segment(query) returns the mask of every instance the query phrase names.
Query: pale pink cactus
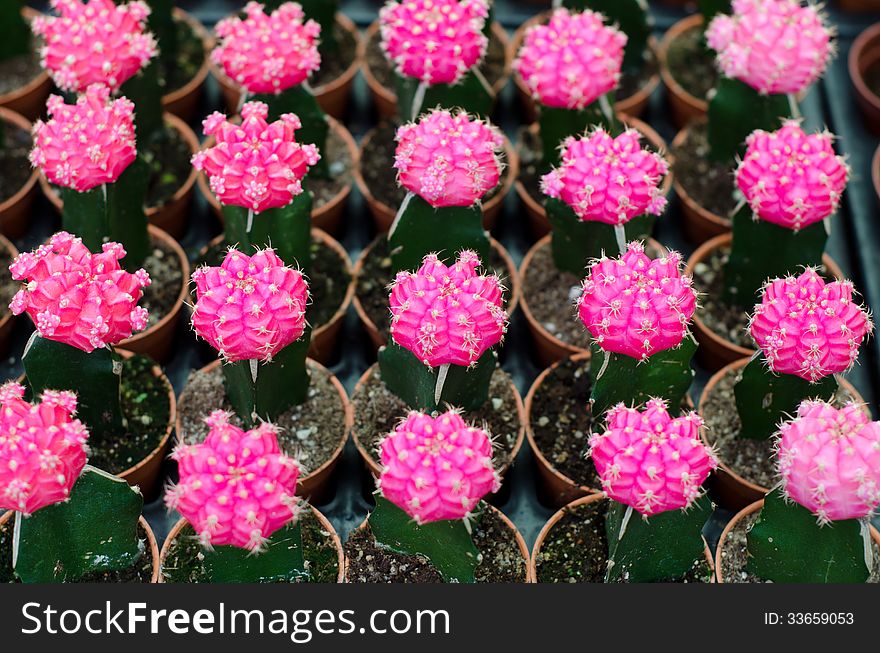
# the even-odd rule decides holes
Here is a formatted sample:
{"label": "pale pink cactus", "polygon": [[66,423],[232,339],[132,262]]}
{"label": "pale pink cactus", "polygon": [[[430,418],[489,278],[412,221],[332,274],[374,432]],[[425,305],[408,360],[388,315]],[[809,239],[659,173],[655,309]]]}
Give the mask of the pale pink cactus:
{"label": "pale pink cactus", "polygon": [[81,192],[115,181],[137,156],[135,129],[133,115],[134,105],[126,97],[110,101],[108,88],[100,85],[92,85],[71,105],[65,104],[61,96],[51,95],[47,103],[48,121],[37,120],[33,130],[34,146],[30,153],[30,163],[40,169],[51,183]]}
{"label": "pale pink cactus", "polygon": [[242,121],[240,125],[229,122],[223,114],[215,112],[203,121],[204,134],[216,137],[216,145],[195,154],[192,159],[193,167],[207,174],[211,189],[221,203],[243,207],[258,213],[268,209],[286,206],[303,192],[302,181],[311,166],[317,164],[321,157],[315,144],[298,144],[294,134],[302,125],[295,114],[283,114],[280,119],[271,124],[267,122],[268,106],[261,102],[247,102],[241,109]]}
{"label": "pale pink cactus", "polygon": [[814,513],[822,524],[833,521],[871,517],[880,507],[880,422],[871,422],[863,406],[852,403],[840,408],[815,400],[806,400],[799,405],[796,417],[780,426],[777,443],[778,468],[782,479],[782,487],[786,496]]}
{"label": "pale pink cactus", "polygon": [[811,382],[816,382],[829,375],[847,371],[857,359],[862,342],[871,331],[873,326],[867,311],[853,300],[854,289],[850,281],[825,282],[814,269],[808,268],[802,274],[772,281],[765,286],[761,303],[756,305],[749,326],[750,333],[763,353],[766,362],[773,372],[798,376]]}
{"label": "pale pink cactus", "polygon": [[504,140],[499,130],[486,122],[470,117],[465,113],[457,113],[436,109],[422,116],[418,122],[405,125],[398,128],[394,168],[398,171],[398,182],[407,190],[419,196],[434,207],[472,206],[499,183],[502,167],[499,155],[503,147]]}
{"label": "pale pink cactus", "polygon": [[451,410],[435,417],[419,412],[412,412],[380,443],[381,474],[378,484],[383,496],[403,510],[420,524],[444,520],[457,520],[467,517],[485,495],[499,490],[500,478],[493,466],[491,436],[483,429],[467,425],[459,413]]}
{"label": "pale pink cactus", "polygon": [[601,14],[588,10],[581,13],[570,12],[566,9],[556,9],[547,24],[532,25],[526,32],[523,42],[513,66],[536,101],[545,106],[570,109],[582,109],[616,88],[620,80],[627,35],[614,27],[605,25]]}
{"label": "pale pink cactus", "polygon": [[200,267],[191,275],[196,285],[197,300],[192,315],[192,325],[197,334],[208,342],[226,361],[253,360],[269,360],[288,345],[302,337],[306,324],[305,313],[309,295],[309,287],[302,273],[286,266],[272,249],[260,250],[250,257],[234,249],[230,249],[220,267]]}
{"label": "pale pink cactus", "polygon": [[843,158],[835,154],[832,135],[828,133],[805,134],[796,121],[787,121],[780,130],[770,133],[757,129],[746,138],[747,150],[736,171],[736,182],[756,216],[761,219],[795,231],[827,218],[837,210],[848,179],[849,169]]}
{"label": "pale pink cactus", "polygon": [[618,353],[643,360],[659,352],[678,346],[688,333],[688,326],[696,307],[696,294],[690,277],[682,273],[680,253],[674,252],[653,260],[647,256],[641,243],[632,241],[622,257],[614,259],[603,257],[593,263],[588,277],[584,280],[582,294],[578,301],[579,316],[595,341],[604,351]]}
{"label": "pale pink cactus", "polygon": [[40,403],[30,403],[24,400],[25,387],[15,382],[8,382],[0,387],[0,509],[8,509],[30,514],[46,506],[67,500],[70,492],[86,463],[88,451],[87,442],[89,434],[85,426],[74,416],[77,402],[75,393],[64,391],[43,391]]}
{"label": "pale pink cactus", "polygon": [[487,0],[402,0],[387,2],[380,11],[379,16],[382,50],[401,76],[415,78],[428,85],[457,83],[474,66],[481,61],[488,47],[488,40],[483,31],[488,12]]}
{"label": "pale pink cactus", "polygon": [[663,400],[651,399],[642,411],[619,404],[607,411],[605,432],[601,434],[593,433],[590,438],[590,456],[601,480],[603,490],[609,498],[629,506],[646,516],[689,507],[701,494],[701,485],[718,463],[713,453],[700,438],[701,418],[693,411],[676,418],[671,417]]}
{"label": "pale pink cactus", "polygon": [[44,43],[40,53],[42,65],[61,89],[80,93],[93,84],[107,85],[114,93],[125,82],[147,66],[150,59],[157,54],[156,39],[146,29],[146,20],[151,10],[145,2],[135,1],[117,5],[111,0],[51,0],[50,4],[60,15],[39,15],[31,23],[34,33],[41,37]]}
{"label": "pale pink cactus", "polygon": [[582,221],[595,221],[615,225],[625,223],[637,216],[647,214],[660,215],[667,204],[660,185],[669,168],[668,163],[657,153],[640,147],[640,133],[629,128],[615,138],[601,128],[597,128],[581,138],[568,137],[562,145],[561,165],[544,175],[541,182],[542,192],[550,197],[561,200],[570,207]]}
{"label": "pale pink cactus", "polygon": [[295,2],[284,2],[273,12],[266,14],[263,5],[257,2],[250,2],[244,7],[245,17],[231,16],[217,23],[215,30],[220,42],[211,54],[212,61],[223,68],[225,74],[251,94],[266,93],[278,93],[301,84],[320,67],[321,60],[318,50],[318,39],[321,29],[320,24],[312,20],[306,20],[301,6]]}
{"label": "pale pink cactus", "polygon": [[473,251],[462,251],[454,264],[447,266],[433,254],[426,256],[419,270],[415,272],[401,271],[391,286],[390,305],[392,316],[390,331],[395,342],[410,351],[428,366],[435,367],[446,364],[466,366],[476,363],[483,353],[500,341],[506,331],[508,316],[503,307],[502,286],[496,275],[486,276],[478,274],[477,269],[481,263],[479,257]]}
{"label": "pale pink cactus", "polygon": [[230,413],[215,411],[205,421],[210,430],[205,440],[197,445],[180,444],[171,456],[178,464],[179,482],[167,489],[165,501],[167,506],[177,511],[190,523],[204,547],[230,545],[260,553],[271,535],[298,517],[300,508],[295,492],[300,470],[298,463],[281,452],[277,440],[277,428],[265,422],[247,432],[229,422]]}
{"label": "pale pink cactus", "polygon": [[125,256],[125,249],[116,242],[104,243],[101,254],[92,254],[80,239],[66,232],[57,232],[49,241],[32,252],[20,254],[9,267],[13,279],[23,281],[24,285],[12,299],[9,308],[16,315],[26,312],[31,318],[39,335],[46,339],[64,343],[87,352],[116,343],[147,327],[147,310],[137,305],[143,294],[143,288],[151,284],[150,276],[142,268],[133,274],[123,270],[118,261]]}
{"label": "pale pink cactus", "polygon": [[762,94],[798,94],[820,78],[834,49],[831,39],[833,33],[824,22],[818,7],[811,2],[804,5],[798,0],[732,0],[733,15],[717,14],[705,32],[709,46],[717,52],[717,66],[726,77],[741,80]]}

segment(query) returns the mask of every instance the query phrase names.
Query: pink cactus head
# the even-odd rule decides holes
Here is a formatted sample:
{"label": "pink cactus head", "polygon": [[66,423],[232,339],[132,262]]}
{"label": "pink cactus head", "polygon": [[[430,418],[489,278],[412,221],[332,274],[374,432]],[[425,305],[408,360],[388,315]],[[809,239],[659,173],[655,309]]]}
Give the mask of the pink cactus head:
{"label": "pink cactus head", "polygon": [[263,102],[247,102],[241,109],[242,123],[238,125],[228,122],[223,114],[215,112],[203,121],[203,129],[206,135],[214,135],[217,144],[194,155],[191,162],[195,168],[207,174],[211,189],[221,203],[250,209],[258,213],[268,209],[286,206],[297,196],[303,192],[302,181],[309,169],[321,159],[316,145],[296,143],[295,133],[302,125],[295,114],[283,114],[280,119],[270,124],[266,121],[269,107]]}
{"label": "pink cactus head", "polygon": [[398,129],[394,168],[398,171],[398,182],[409,191],[418,195],[434,207],[472,206],[499,183],[502,167],[499,155],[504,143],[502,134],[493,126],[480,120],[471,118],[465,113],[452,114],[448,111],[436,109],[422,116],[418,122],[405,125]]}
{"label": "pink cactus head", "polygon": [[479,257],[473,251],[462,251],[453,265],[447,266],[433,254],[426,256],[418,272],[399,272],[391,287],[390,306],[392,315],[391,334],[395,342],[410,351],[428,366],[435,367],[446,364],[465,366],[475,364],[484,353],[502,339],[507,327],[508,315],[503,308],[502,287],[496,275],[484,276],[476,272],[481,263]]}
{"label": "pink cactus head", "polygon": [[807,400],[799,405],[796,418],[781,425],[777,445],[778,463],[784,494],[817,515],[820,525],[832,521],[871,517],[880,506],[880,423],[870,421],[864,407],[853,403],[839,409],[823,401]]}
{"label": "pink cactus head", "polygon": [[853,301],[853,284],[848,281],[825,282],[813,268],[807,268],[800,276],[773,280],[765,286],[761,303],[756,305],[749,326],[750,333],[761,350],[770,369],[777,373],[793,375],[815,383],[828,375],[846,372],[857,359],[862,341],[872,331],[872,323],[866,310]]}
{"label": "pink cactus head", "polygon": [[776,132],[754,131],[747,138],[747,150],[736,172],[736,183],[758,218],[796,231],[828,217],[836,211],[847,182],[849,169],[843,158],[835,154],[830,133],[805,134],[796,121],[788,121]]}
{"label": "pink cactus head", "polygon": [[229,422],[230,414],[216,410],[204,421],[211,428],[205,440],[197,445],[180,444],[171,457],[178,462],[179,482],[167,490],[165,500],[168,507],[178,511],[190,524],[198,535],[203,546],[231,545],[257,552],[261,551],[272,534],[297,518],[300,509],[295,494],[300,469],[298,463],[281,452],[277,440],[277,428],[267,422],[247,432]]}
{"label": "pink cactus head", "polygon": [[696,293],[692,286],[692,279],[681,272],[681,256],[675,251],[653,261],[647,256],[641,243],[631,242],[624,256],[614,259],[604,257],[593,263],[589,275],[583,282],[583,293],[578,301],[579,317],[599,346],[605,351],[618,353],[643,360],[656,353],[678,346],[688,333],[688,325],[696,309]]}
{"label": "pink cactus head", "polygon": [[70,492],[85,465],[88,452],[87,442],[89,435],[85,426],[77,419],[73,419],[77,402],[75,393],[63,391],[45,391],[41,397],[41,403],[29,403],[23,399],[25,391],[23,386],[14,382],[8,382],[0,387],[0,509],[8,509],[30,514],[46,506],[67,500]]}
{"label": "pink cactus head", "polygon": [[401,76],[415,78],[428,85],[456,83],[474,66],[481,61],[488,47],[488,40],[483,31],[488,14],[487,0],[403,0],[387,2],[379,12],[382,50]]}
{"label": "pink cactus head", "polygon": [[700,438],[701,418],[693,411],[676,418],[671,417],[663,400],[651,399],[642,411],[619,404],[607,412],[607,430],[601,434],[592,434],[590,438],[590,455],[601,480],[603,489],[609,498],[627,505],[647,516],[687,507],[700,496],[700,487],[718,463],[710,448]]}
{"label": "pink cactus head", "polygon": [[421,524],[443,520],[457,520],[466,517],[485,495],[500,489],[500,478],[493,466],[491,437],[485,430],[467,425],[459,413],[452,410],[434,417],[423,413],[411,412],[380,444],[380,457],[383,468],[379,481],[379,486],[384,497],[399,507]]}
{"label": "pink cactus head", "polygon": [[46,339],[64,343],[87,352],[116,343],[147,327],[147,310],[137,305],[143,294],[143,288],[151,284],[150,276],[142,268],[133,274],[123,270],[118,261],[125,256],[125,249],[118,243],[104,243],[101,254],[92,254],[80,239],[66,232],[57,232],[49,241],[32,252],[20,254],[9,268],[13,278],[25,284],[12,299],[9,308],[16,315],[26,312],[31,318],[39,335]]}
{"label": "pink cactus head", "polygon": [[220,21],[214,30],[221,41],[211,54],[212,61],[223,68],[226,74],[249,93],[278,93],[301,84],[320,67],[321,60],[318,50],[318,39],[321,29],[320,24],[312,20],[304,20],[305,16],[301,6],[295,2],[285,2],[270,14],[264,13],[263,5],[257,2],[249,2],[245,7],[246,18],[234,15]]}
{"label": "pink cactus head", "polygon": [[627,35],[615,28],[604,24],[602,14],[589,10],[575,14],[562,8],[554,11],[548,23],[532,26],[526,32],[523,42],[513,66],[536,101],[545,106],[570,109],[582,109],[616,88],[620,80]]}
{"label": "pink cactus head", "polygon": [[717,52],[717,66],[726,77],[741,80],[762,94],[797,94],[816,81],[823,73],[834,48],[831,42],[832,32],[825,24],[817,6],[811,3],[804,6],[799,0],[732,0],[733,16],[718,14],[709,25],[706,34],[709,46]]}
{"label": "pink cactus head", "polygon": [[34,146],[30,153],[31,164],[40,168],[50,182],[82,193],[103,184],[114,182],[135,159],[137,155],[133,116],[134,104],[125,98],[109,101],[109,91],[105,86],[93,85],[71,105],[65,104],[61,96],[51,95],[47,104],[49,121],[38,120],[34,126]]}
{"label": "pink cactus head", "polygon": [[303,335],[306,324],[305,313],[309,295],[308,285],[301,271],[284,266],[284,262],[270,249],[257,251],[253,256],[248,256],[234,249],[230,249],[220,267],[201,267],[193,273],[192,278],[196,285],[197,299],[192,316],[192,325],[197,334],[208,342],[226,361],[253,360],[271,360],[273,356]]}
{"label": "pink cactus head", "polygon": [[582,221],[596,221],[614,225],[623,224],[637,216],[645,214],[660,215],[668,202],[659,187],[669,168],[668,164],[658,153],[639,147],[640,135],[636,130],[628,129],[615,138],[600,127],[581,138],[568,137],[562,145],[561,165],[543,176],[541,184],[542,192],[569,205]]}
{"label": "pink cactus head", "polygon": [[126,81],[143,69],[157,52],[156,41],[151,33],[146,31],[146,19],[151,12],[146,2],[134,1],[117,5],[111,0],[51,0],[50,4],[60,16],[40,15],[31,22],[33,32],[42,38],[41,63],[62,90],[80,93],[93,84],[107,85],[114,93]]}

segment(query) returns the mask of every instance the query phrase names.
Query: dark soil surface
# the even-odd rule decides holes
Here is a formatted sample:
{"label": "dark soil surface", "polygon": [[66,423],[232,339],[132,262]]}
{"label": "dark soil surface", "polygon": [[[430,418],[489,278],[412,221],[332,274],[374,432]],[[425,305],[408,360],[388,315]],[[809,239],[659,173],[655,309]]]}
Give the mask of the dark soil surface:
{"label": "dark soil surface", "polygon": [[34,49],[26,55],[20,55],[0,62],[0,95],[12,92],[26,85],[35,79],[42,71],[38,49],[34,46]]}
{"label": "dark soil surface", "polygon": [[313,195],[313,210],[323,207],[353,183],[352,171],[353,165],[352,158],[344,139],[332,127],[327,134],[326,150],[320,153],[329,163],[329,178],[322,178],[312,175],[306,176],[305,185]]}
{"label": "dark soil surface", "polygon": [[193,154],[189,145],[178,131],[167,125],[165,129],[159,132],[148,145],[144,156],[150,168],[150,180],[145,200],[145,207],[161,207],[168,203],[179,189],[184,185],[191,172],[192,168],[190,161]]}
{"label": "dark soil surface", "polygon": [[[28,159],[28,155],[32,145],[31,135],[27,132],[5,122],[0,125],[0,203],[4,202],[16,194],[25,184],[34,171]],[[2,72],[0,72],[0,79],[2,79]]]}
{"label": "dark soil surface", "polygon": [[344,29],[337,23],[333,29],[333,37],[337,44],[337,50],[333,52],[331,56],[322,56],[321,66],[313,75],[310,81],[312,87],[318,87],[333,81],[340,77],[351,65],[356,55],[357,43],[354,35]]}
{"label": "dark soil surface", "polygon": [[672,77],[690,94],[699,99],[705,100],[709,91],[715,86],[718,78],[718,72],[713,59],[704,43],[702,27],[697,27],[683,33],[671,43],[667,52],[667,63]]}
{"label": "dark soil surface", "polygon": [[160,52],[159,84],[165,94],[178,90],[190,82],[196,75],[203,64],[205,57],[203,42],[186,21],[174,17],[174,21],[176,30],[177,50],[176,60],[171,65],[163,59]]}
{"label": "dark soil surface", "polygon": [[154,240],[152,250],[143,263],[143,268],[149,273],[152,283],[144,289],[144,294],[139,304],[149,312],[148,328],[156,324],[176,306],[183,284],[190,280],[184,280],[180,261],[175,252],[160,241]]}
{"label": "dark soil surface", "polygon": [[673,168],[675,178],[693,200],[701,207],[721,217],[728,217],[736,207],[734,196],[734,179],[732,166],[726,163],[716,163],[708,158],[709,148],[705,121],[691,125],[688,138],[679,146],[671,148],[674,159]]}
{"label": "dark soil surface", "polygon": [[724,293],[724,268],[730,253],[730,247],[714,250],[705,260],[694,266],[694,286],[700,294],[700,298],[697,315],[706,327],[726,340],[739,346],[752,349],[756,346],[748,331],[749,315],[740,308],[727,305],[722,300]]}

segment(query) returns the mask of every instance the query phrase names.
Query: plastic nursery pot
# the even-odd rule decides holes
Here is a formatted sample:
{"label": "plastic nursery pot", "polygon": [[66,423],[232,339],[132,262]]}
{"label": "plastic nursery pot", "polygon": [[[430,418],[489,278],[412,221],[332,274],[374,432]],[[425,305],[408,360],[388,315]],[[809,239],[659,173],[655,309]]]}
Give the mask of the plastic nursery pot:
{"label": "plastic nursery pot", "polygon": [[[628,115],[618,114],[617,119],[629,127],[639,132],[653,149],[661,153],[670,165],[669,171],[662,181],[660,188],[661,192],[664,196],[668,195],[673,185],[673,177],[672,168],[673,160],[664,140],[654,129],[644,122]],[[539,239],[550,233],[550,224],[543,204],[530,193],[521,179],[517,178],[515,182],[515,189],[520,200],[525,207],[531,231],[535,238]],[[532,123],[528,128],[532,142],[537,142],[539,135],[539,123]],[[517,150],[521,149],[522,145],[521,141],[517,146]]]}
{"label": "plastic nursery pot", "polygon": [[[654,73],[635,93],[627,97],[617,99],[614,105],[614,111],[636,117],[644,113],[651,95],[657,88],[660,82],[660,74]],[[530,27],[548,22],[551,12],[547,11],[533,17],[521,25],[510,39],[507,58],[510,62],[514,61],[523,42],[526,32]],[[517,91],[517,95],[524,114],[525,122],[534,122],[537,118],[537,112],[534,99],[528,89],[520,75],[514,71],[513,78]],[[653,53],[657,53],[656,40],[650,36],[648,43],[649,50]]]}
{"label": "plastic nursery pot", "polygon": [[[144,517],[140,516],[138,521],[139,527],[146,533],[147,545],[149,547],[152,563],[152,570],[150,583],[160,583],[160,553],[157,541],[154,532]],[[15,511],[8,511],[0,516],[0,527],[4,526],[7,522],[11,520]]]}
{"label": "plastic nursery pot", "polygon": [[[716,371],[725,366],[744,357],[749,357],[753,355],[755,350],[735,344],[709,328],[701,318],[699,311],[694,314],[693,321],[693,332],[699,344],[697,355],[699,361],[712,372]],[[730,248],[734,236],[729,232],[710,239],[697,248],[688,260],[685,272],[699,281],[698,277],[694,275],[696,267],[700,264],[704,263],[720,249]],[[824,253],[822,261],[828,276],[838,279],[844,279],[843,272],[830,256]],[[703,290],[697,286],[698,292]]]}
{"label": "plastic nursery pot", "polygon": [[[585,505],[608,500],[603,492],[595,492],[574,500],[561,508],[551,516],[541,529],[535,541],[529,560],[529,575],[536,583],[540,581],[537,574],[537,562],[543,546],[556,524],[572,510]],[[706,562],[710,570],[714,572],[715,562],[709,547],[705,544],[704,553]]]}
{"label": "plastic nursery pot", "polygon": [[[397,112],[397,96],[393,87],[389,88],[381,84],[370,66],[367,51],[371,42],[377,39],[380,26],[378,20],[372,23],[366,30],[360,43],[359,58],[361,62],[363,76],[366,81],[377,112],[380,118],[391,119],[395,117]],[[505,30],[497,21],[492,21],[491,26],[492,38],[500,42],[505,52],[505,62],[502,76],[491,86],[497,97],[506,85],[511,72],[511,62],[508,36]]]}
{"label": "plastic nursery pot", "polygon": [[[4,356],[9,351],[11,335],[16,318],[8,308],[4,306],[0,310],[0,356]],[[10,241],[5,237],[0,234],[0,249],[4,250],[10,261],[14,260],[18,255],[18,251]],[[8,270],[3,269],[2,274],[9,275]]]}
{"label": "plastic nursery pot", "polygon": [[[36,192],[36,185],[39,175],[38,169],[34,168],[22,187],[10,197],[4,201],[0,202],[0,232],[14,238],[22,236],[28,229],[31,216],[31,209]],[[0,118],[6,125],[31,133],[31,123],[21,115],[0,105]],[[30,166],[30,162],[25,161],[24,165]]]}
{"label": "plastic nursery pot", "polygon": [[848,59],[848,68],[857,104],[862,114],[865,123],[873,133],[880,134],[880,97],[875,90],[869,84],[868,75],[878,79],[871,79],[875,84],[880,78],[880,22],[864,30],[855,40],[849,52]]}
{"label": "plastic nursery pot", "polygon": [[[52,82],[45,69],[41,69],[39,74],[21,87],[0,95],[0,108],[5,108],[18,113],[33,121],[42,114],[45,108],[46,101],[52,89]],[[40,12],[25,6],[21,11],[28,22],[39,16]]]}
{"label": "plastic nursery pot", "polygon": [[[366,262],[370,257],[378,239],[370,243],[361,253],[354,266],[353,275],[353,282],[355,290],[352,301],[360,321],[377,349],[387,344],[387,340],[376,324],[365,309],[356,292],[359,278],[364,275]],[[507,273],[507,278],[503,280],[508,288],[507,295],[508,299],[506,309],[509,316],[514,314],[521,296],[521,289],[520,278],[512,258],[504,246],[494,238],[490,238],[490,244],[495,255],[504,262],[504,267]]]}
{"label": "plastic nursery pot", "polygon": [[203,91],[204,83],[208,75],[210,52],[213,46],[213,40],[209,33],[201,23],[190,14],[175,6],[173,13],[175,21],[186,24],[195,36],[202,42],[204,57],[201,65],[195,75],[181,87],[163,95],[162,102],[164,110],[179,117],[185,121],[190,121],[195,117]]}
{"label": "plastic nursery pot", "polygon": [[659,46],[658,55],[661,76],[667,91],[667,98],[673,123],[676,127],[681,128],[693,120],[705,117],[708,110],[708,102],[687,92],[675,78],[668,66],[668,55],[670,48],[675,41],[689,32],[701,29],[703,24],[703,16],[699,14],[694,14],[675,23],[665,34]]}
{"label": "plastic nursery pot", "polygon": [[[323,205],[313,208],[311,215],[313,226],[335,236],[339,235],[347,201],[354,183],[350,181],[336,195]],[[351,134],[346,127],[332,117],[328,117],[330,128],[344,143],[351,162],[351,174],[356,180],[359,163],[359,150]],[[207,177],[204,172],[198,172],[197,177],[197,183],[200,191],[222,224],[224,220],[221,205],[211,189]],[[216,142],[212,135],[202,144],[202,149],[211,148]]]}
{"label": "plastic nursery pot", "polygon": [[[314,95],[324,112],[333,117],[341,120],[345,115],[348,107],[354,79],[361,65],[360,60],[362,49],[361,39],[356,26],[348,17],[341,12],[337,12],[335,20],[338,27],[350,35],[356,43],[356,55],[340,76],[329,82],[317,86],[312,89]],[[208,64],[211,74],[219,83],[228,110],[230,114],[238,113],[242,93],[240,87],[218,66],[208,58]]]}
{"label": "plastic nursery pot", "polygon": [[[327,532],[328,536],[331,540],[337,553],[337,562],[338,566],[337,583],[344,583],[345,563],[344,554],[341,541],[338,534],[329,520],[314,506],[308,505],[309,509],[317,520],[322,530]],[[165,566],[166,559],[174,542],[189,524],[185,518],[181,518],[175,524],[164,541],[161,552],[158,556],[159,564],[157,576],[158,580],[153,582],[165,583],[165,576],[163,570]]]}

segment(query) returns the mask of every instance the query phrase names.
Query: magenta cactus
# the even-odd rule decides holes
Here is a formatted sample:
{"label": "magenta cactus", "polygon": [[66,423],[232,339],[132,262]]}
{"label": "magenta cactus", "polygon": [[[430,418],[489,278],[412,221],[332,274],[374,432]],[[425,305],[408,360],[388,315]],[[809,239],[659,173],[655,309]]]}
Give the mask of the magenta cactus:
{"label": "magenta cactus", "polygon": [[771,133],[760,130],[753,131],[747,138],[747,150],[736,172],[736,183],[745,196],[753,212],[758,218],[789,229],[798,230],[824,219],[836,212],[849,175],[849,167],[841,156],[836,155],[833,148],[833,136],[829,133],[806,134],[796,121],[788,121],[778,130]]}
{"label": "magenta cactus", "polygon": [[25,387],[15,382],[6,382],[0,389],[0,509],[14,510],[28,515],[46,506],[67,500],[86,463],[88,452],[87,442],[89,434],[85,426],[75,417],[77,401],[75,393],[62,391],[43,391],[40,403],[30,403],[24,400]]}
{"label": "magenta cactus", "polygon": [[665,400],[654,399],[647,402],[644,411],[618,404],[606,413],[606,430],[603,434],[593,433],[590,438],[590,456],[600,477],[603,489],[609,498],[627,505],[646,516],[689,507],[701,494],[701,485],[718,463],[713,453],[700,438],[701,418],[693,411],[676,418],[670,417]]}
{"label": "magenta cactus", "polygon": [[9,307],[13,314],[27,313],[33,321],[40,337],[70,345],[86,352],[117,343],[147,326],[147,310],[136,305],[150,282],[150,276],[142,269],[133,274],[121,268],[119,260],[125,256],[125,250],[117,243],[105,243],[101,254],[92,254],[79,239],[66,232],[58,232],[46,244],[29,253],[22,253],[10,267],[13,279],[23,281],[25,285],[14,296]]}
{"label": "magenta cactus", "polygon": [[821,525],[833,521],[871,517],[880,506],[880,423],[871,421],[863,406],[851,403],[839,409],[823,401],[806,400],[799,405],[795,418],[782,424],[778,436],[777,447],[779,471],[785,496],[815,513]]}
{"label": "magenta cactus", "polygon": [[201,267],[192,274],[196,287],[197,299],[192,315],[192,325],[197,334],[218,351],[221,357],[228,361],[249,360],[270,361],[275,354],[302,336],[306,327],[305,313],[309,295],[308,285],[301,271],[289,267],[270,249],[260,250],[250,257],[230,247],[220,267]]}
{"label": "magenta cactus", "polygon": [[296,485],[300,470],[297,462],[281,453],[277,440],[277,428],[265,422],[247,432],[229,422],[230,414],[216,410],[205,421],[211,428],[206,440],[202,444],[178,446],[172,456],[179,466],[179,482],[168,489],[165,500],[168,507],[178,511],[194,528],[203,546],[231,545],[257,552],[261,551],[272,534],[297,518],[300,509],[295,495]]}
{"label": "magenta cactus", "polygon": [[109,100],[110,90],[105,86],[93,84],[71,105],[65,104],[61,96],[51,95],[47,104],[49,121],[38,120],[34,126],[34,146],[30,154],[31,163],[42,170],[48,180],[54,184],[81,192],[87,191],[100,185],[115,182],[126,168],[134,161],[137,155],[133,115],[134,105],[125,98]]}
{"label": "magenta cactus", "polygon": [[500,489],[500,479],[493,466],[491,436],[484,430],[467,424],[458,412],[451,410],[435,417],[419,412],[410,412],[394,431],[386,436],[380,446],[382,471],[378,484],[383,496],[403,510],[420,524],[443,520],[456,520],[466,518],[485,495]]}
{"label": "magenta cactus", "polygon": [[44,42],[41,52],[42,65],[61,89],[73,92],[83,92],[92,84],[107,85],[112,92],[116,92],[122,84],[141,70],[158,51],[154,36],[146,30],[146,20],[151,10],[145,2],[133,1],[117,5],[111,0],[51,0],[50,4],[60,16],[41,15],[32,20],[32,29]]}
{"label": "magenta cactus", "polygon": [[547,24],[536,25],[529,28],[513,66],[521,76],[532,96],[543,106],[570,109],[583,109],[616,88],[619,83],[627,38],[626,34],[613,27],[604,24],[602,14],[588,10],[577,14],[561,8],[555,10]]}

